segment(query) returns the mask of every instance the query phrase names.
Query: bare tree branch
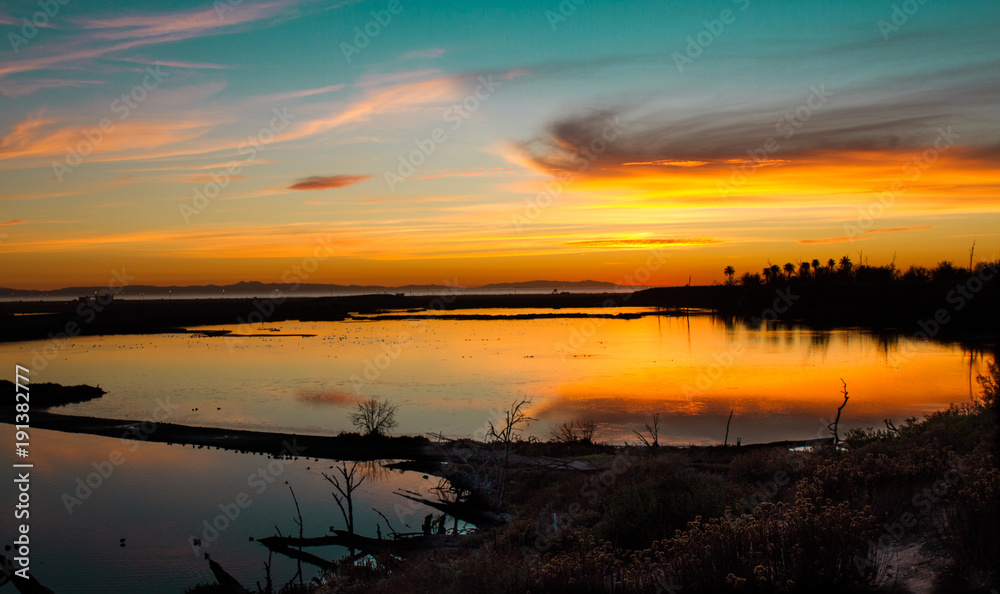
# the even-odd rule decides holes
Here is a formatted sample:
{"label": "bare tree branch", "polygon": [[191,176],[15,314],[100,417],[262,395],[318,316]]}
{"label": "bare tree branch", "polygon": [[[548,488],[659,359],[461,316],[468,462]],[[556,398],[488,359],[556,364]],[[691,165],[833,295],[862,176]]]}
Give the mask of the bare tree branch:
{"label": "bare tree branch", "polygon": [[348,469],[345,461],[335,469],[340,473],[341,478],[322,473],[323,477],[335,487],[336,491],[331,493],[342,514],[346,524],[348,533],[354,536],[353,492],[358,489],[365,479],[356,480],[357,461]]}
{"label": "bare tree branch", "polygon": [[359,430],[370,436],[382,436],[386,435],[398,426],[395,416],[399,408],[387,400],[382,400],[371,398],[357,402],[357,412],[350,413],[350,421]]}
{"label": "bare tree branch", "polygon": [[832,423],[828,425],[828,429],[833,433],[834,439],[834,446],[839,445],[840,441],[838,430],[841,413],[843,409],[846,405],[849,399],[845,381],[841,378],[843,386],[842,394],[844,395],[844,402],[837,410],[837,414],[835,419]]}
{"label": "bare tree branch", "polygon": [[633,431],[635,434],[644,445],[651,448],[655,448],[659,446],[658,440],[658,436],[660,421],[660,413],[653,414],[652,425],[645,423],[645,432],[649,435],[648,439],[642,432],[637,431]]}

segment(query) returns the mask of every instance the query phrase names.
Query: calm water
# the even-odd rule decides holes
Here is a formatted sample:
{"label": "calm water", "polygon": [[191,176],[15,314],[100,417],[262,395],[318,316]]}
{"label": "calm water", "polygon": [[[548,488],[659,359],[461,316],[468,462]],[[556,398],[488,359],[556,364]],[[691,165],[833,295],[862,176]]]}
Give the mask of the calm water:
{"label": "calm water", "polygon": [[[331,473],[334,462],[303,459],[281,461],[255,455],[154,443],[128,442],[102,437],[33,430],[30,459],[32,463],[30,512],[31,572],[46,586],[58,593],[120,593],[137,592],[179,594],[195,584],[215,582],[203,554],[207,552],[235,577],[248,586],[265,580],[264,562],[269,561],[267,549],[248,538],[274,535],[276,526],[286,535],[298,535],[295,507],[286,480],[294,488],[303,516],[306,536],[323,536],[332,524],[340,530],[345,527],[321,472]],[[375,536],[375,506],[392,519],[397,531],[404,528],[393,510],[406,501],[392,493],[401,488],[427,494],[439,481],[414,472],[384,471],[369,474],[355,497],[357,532]],[[63,496],[87,495],[78,484],[113,456],[121,462],[105,479],[89,478],[96,487],[79,504],[67,504]],[[271,560],[273,583],[281,585],[296,574],[296,562],[275,554]],[[422,505],[402,506],[403,517],[417,532],[424,515],[434,510]],[[16,501],[14,489],[0,489],[0,506],[11,511]],[[5,539],[16,532],[12,514],[4,512],[0,526]],[[333,559],[346,553],[340,547],[311,548],[312,552]],[[0,440],[7,445],[15,440],[10,425],[0,425]],[[250,501],[237,515],[232,512],[242,492]],[[13,485],[14,471],[8,466],[3,472],[5,485]],[[317,573],[311,566],[303,565],[306,582]],[[205,522],[225,528],[217,532],[206,532]],[[202,537],[201,547],[194,547],[191,537]],[[226,508],[235,519],[223,516]]]}
{"label": "calm water", "polygon": [[[710,316],[674,317],[651,316],[638,319],[418,320],[265,324],[227,328],[264,337],[233,338],[184,335],[85,337],[73,340],[42,370],[33,370],[32,381],[99,385],[109,392],[99,400],[60,408],[64,413],[134,419],[152,418],[160,400],[169,399],[178,409],[168,420],[173,423],[240,428],[262,428],[331,434],[350,428],[347,416],[358,397],[387,397],[399,406],[400,433],[420,434],[440,431],[452,436],[472,436],[513,399],[530,398],[533,422],[527,433],[542,437],[557,424],[578,419],[598,421],[598,439],[620,443],[656,411],[662,414],[667,442],[709,444],[722,439],[729,410],[735,410],[730,437],[750,442],[817,437],[841,401],[841,377],[847,382],[851,398],[841,422],[844,427],[880,425],[885,417],[899,421],[969,399],[978,389],[974,377],[985,368],[983,358],[955,346],[900,337],[887,340],[857,330],[815,331],[803,328],[728,326]],[[0,359],[26,362],[47,343],[0,344]],[[472,313],[513,314],[532,310],[486,310]],[[646,311],[635,308],[599,310],[603,313]],[[309,338],[282,334],[313,334]]]}
{"label": "calm water", "polygon": [[[265,336],[240,338],[181,335],[91,337],[73,340],[42,368],[32,369],[31,381],[98,384],[109,392],[99,400],[56,409],[71,414],[143,419],[158,415],[158,399],[177,405],[169,423],[333,434],[349,428],[348,415],[358,397],[386,397],[399,405],[399,432],[475,436],[514,399],[529,398],[533,421],[526,433],[543,438],[562,421],[591,420],[598,422],[597,439],[621,444],[655,412],[663,416],[661,441],[682,444],[721,443],[730,409],[735,411],[729,438],[745,443],[821,436],[840,402],[841,377],[852,395],[842,417],[842,427],[881,426],[884,417],[899,421],[970,399],[979,390],[973,378],[985,368],[984,358],[959,347],[901,337],[880,338],[858,330],[817,331],[796,327],[744,328],[707,316],[675,317],[649,316],[636,319],[376,320],[320,323],[279,323],[229,329]],[[31,460],[36,464],[32,494],[33,571],[56,592],[118,592],[140,583],[151,592],[174,592],[210,578],[205,550],[247,585],[262,579],[266,550],[247,537],[272,535],[276,523],[286,535],[295,532],[293,504],[284,480],[294,485],[306,519],[307,535],[318,536],[341,520],[320,472],[333,463],[299,460],[289,464],[261,494],[247,480],[272,461],[264,457],[151,443],[131,444],[106,438],[34,430]],[[392,494],[398,487],[425,493],[438,482],[419,474],[392,472],[366,482],[358,505],[360,533],[374,535],[373,506],[388,512],[404,500]],[[117,449],[126,461],[70,515],[61,497]],[[254,501],[207,549],[193,550],[190,540],[244,490]],[[0,361],[27,363],[46,342],[0,344]],[[274,557],[275,583],[289,579],[296,571],[292,562]],[[2,489],[0,506],[13,506],[13,489]],[[13,442],[11,426],[1,425],[0,442]],[[5,535],[14,531],[6,512],[0,525]],[[412,512],[414,530],[429,509]],[[530,313],[523,310],[487,310],[478,314]],[[631,308],[599,313],[647,311]],[[338,550],[319,552],[333,558]]]}

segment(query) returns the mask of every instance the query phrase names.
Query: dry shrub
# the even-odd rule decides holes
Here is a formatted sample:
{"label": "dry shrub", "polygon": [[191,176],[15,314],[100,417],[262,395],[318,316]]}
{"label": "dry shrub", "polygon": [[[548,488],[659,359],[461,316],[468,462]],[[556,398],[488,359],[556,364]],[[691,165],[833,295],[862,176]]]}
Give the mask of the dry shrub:
{"label": "dry shrub", "polygon": [[740,590],[750,592],[861,592],[874,590],[883,578],[886,560],[868,546],[878,535],[878,524],[869,510],[856,511],[846,503],[800,498],[793,504],[761,504],[753,515],[736,516],[730,515],[703,523],[699,520],[690,522],[687,530],[679,532],[669,541],[653,543],[650,548],[637,551],[618,550],[608,543],[597,546],[591,541],[580,541],[577,547],[553,553],[532,569],[533,591],[556,592],[647,592],[651,591],[720,592]]}
{"label": "dry shrub", "polygon": [[973,578],[980,577],[984,574],[992,574],[994,579],[998,578],[996,563],[1000,556],[1000,472],[995,458],[982,446],[964,459],[961,480],[945,495],[942,513],[938,518],[938,526],[944,544],[955,563],[955,568],[960,575]]}

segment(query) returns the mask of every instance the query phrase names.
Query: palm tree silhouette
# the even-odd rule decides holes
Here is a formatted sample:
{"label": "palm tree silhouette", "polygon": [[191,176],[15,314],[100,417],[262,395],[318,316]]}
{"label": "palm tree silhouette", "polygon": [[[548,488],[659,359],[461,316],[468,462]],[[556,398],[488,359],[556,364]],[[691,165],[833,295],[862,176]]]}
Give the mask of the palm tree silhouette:
{"label": "palm tree silhouette", "polygon": [[848,255],[846,255],[841,258],[839,263],[840,271],[845,274],[849,274],[851,272],[853,265]]}
{"label": "palm tree silhouette", "polygon": [[728,279],[726,283],[730,285],[734,284],[734,280],[735,270],[733,266],[730,265],[725,267],[724,272]]}
{"label": "palm tree silhouette", "polygon": [[796,269],[795,265],[789,262],[785,264],[783,268],[786,274],[786,278],[790,278],[792,274],[794,274]]}

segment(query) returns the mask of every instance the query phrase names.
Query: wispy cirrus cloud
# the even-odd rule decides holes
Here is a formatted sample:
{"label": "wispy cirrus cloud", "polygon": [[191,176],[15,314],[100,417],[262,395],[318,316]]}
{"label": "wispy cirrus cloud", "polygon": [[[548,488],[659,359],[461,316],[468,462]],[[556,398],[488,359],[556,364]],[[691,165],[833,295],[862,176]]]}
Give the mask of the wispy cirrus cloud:
{"label": "wispy cirrus cloud", "polygon": [[54,253],[84,250],[117,249],[121,246],[142,247],[157,245],[174,255],[189,257],[213,257],[223,253],[239,257],[247,257],[252,254],[275,256],[280,251],[282,255],[293,255],[304,245],[309,245],[315,236],[327,232],[314,222],[296,222],[276,225],[238,226],[225,226],[198,231],[167,229],[156,229],[122,232],[81,232],[78,236],[63,232],[57,235],[30,237],[22,241],[0,244],[0,253],[21,253],[25,252]]}
{"label": "wispy cirrus cloud", "polygon": [[[480,76],[490,76],[479,72],[447,74],[431,70],[367,77],[352,85],[342,84],[245,98],[240,104],[219,101],[215,95],[226,86],[224,81],[191,86],[161,89],[143,106],[141,115],[116,124],[113,133],[107,135],[88,160],[95,162],[157,160],[232,152],[247,138],[241,130],[237,135],[225,134],[224,125],[238,119],[240,113],[286,101],[290,103],[291,123],[276,136],[275,142],[290,142],[322,135],[339,128],[363,126],[383,118],[387,127],[395,127],[429,110],[448,106],[474,89]],[[5,168],[22,159],[37,159],[66,155],[67,148],[81,141],[81,128],[92,128],[104,113],[81,119],[75,112],[50,110],[30,114],[0,138],[0,166]],[[295,105],[295,99],[329,94],[343,89],[346,96],[315,102]],[[517,71],[492,75],[502,82],[521,75]],[[149,131],[148,143],[128,131],[141,129]],[[159,104],[169,109],[170,121],[165,121],[166,113],[152,104]]]}
{"label": "wispy cirrus cloud", "polygon": [[[130,153],[137,150],[149,150],[193,140],[202,136],[217,123],[211,118],[185,120],[147,120],[129,119],[116,124],[113,132],[103,136],[93,149],[92,159],[115,160],[111,155],[117,153]],[[67,147],[75,146],[83,138],[80,127],[43,113],[37,113],[16,124],[12,130],[0,140],[0,161],[66,154]],[[130,159],[135,156],[124,155],[117,158]]]}
{"label": "wispy cirrus cloud", "polygon": [[48,29],[57,28],[55,24],[47,21],[39,22],[36,20],[32,20],[30,14],[26,14],[26,18],[20,21],[13,18],[6,14],[0,13],[0,25],[25,26],[29,21],[32,26],[39,28]]}
{"label": "wispy cirrus cloud", "polygon": [[258,99],[262,102],[277,102],[325,94],[338,91],[344,89],[346,85],[342,84],[336,84],[314,89],[308,89],[278,93],[263,96]]}
{"label": "wispy cirrus cloud", "polygon": [[430,171],[426,175],[416,176],[412,178],[416,180],[433,179],[453,177],[477,177],[482,176],[505,175],[512,173],[512,169],[505,167],[495,167],[491,168],[483,168],[468,170],[461,170],[457,169]]}
{"label": "wispy cirrus cloud", "polygon": [[865,231],[866,234],[881,233],[890,233],[932,229],[936,227],[933,226],[913,226],[890,228],[873,229]]}
{"label": "wispy cirrus cloud", "polygon": [[353,86],[359,92],[346,101],[312,106],[311,117],[304,117],[283,134],[283,140],[293,140],[321,134],[340,127],[369,125],[375,118],[390,116],[412,116],[436,108],[443,108],[463,98],[476,88],[480,77],[493,77],[497,80],[506,82],[527,73],[518,69],[505,72],[469,72],[457,74],[446,74],[436,70],[425,70],[376,75],[363,78]]}
{"label": "wispy cirrus cloud", "polygon": [[0,93],[10,98],[14,98],[31,94],[41,90],[104,85],[106,81],[93,80],[48,78],[4,79],[0,78]]}
{"label": "wispy cirrus cloud", "polygon": [[372,177],[372,175],[335,175],[333,176],[313,176],[298,181],[289,186],[288,189],[293,190],[315,190],[340,188],[360,183]]}
{"label": "wispy cirrus cloud", "polygon": [[256,22],[275,19],[280,21],[297,15],[291,9],[305,2],[301,0],[272,0],[258,3],[245,3],[235,10],[221,12],[213,5],[183,11],[152,13],[140,13],[78,19],[77,23],[81,28],[92,31],[92,38],[113,40],[146,38],[155,41],[161,38],[168,38],[178,35],[189,37],[218,34],[229,28]]}
{"label": "wispy cirrus cloud", "polygon": [[142,66],[164,66],[174,68],[198,70],[202,69],[215,70],[222,70],[235,68],[230,65],[221,64],[210,62],[197,62],[177,60],[164,60],[160,59],[138,60],[121,60],[123,61],[138,64]]}
{"label": "wispy cirrus cloud", "polygon": [[[5,61],[0,67],[0,79],[21,73],[88,68],[101,58],[112,58],[128,50],[202,37],[222,35],[242,31],[254,26],[268,26],[303,15],[300,6],[312,4],[311,0],[272,0],[258,3],[246,3],[222,15],[210,4],[187,10],[125,14],[102,17],[88,17],[73,19],[72,31],[58,40],[43,44],[33,44],[14,59]],[[194,68],[215,68],[221,65],[190,62],[177,62],[179,67]]]}
{"label": "wispy cirrus cloud", "polygon": [[614,239],[588,240],[568,242],[566,245],[573,246],[596,247],[631,248],[643,248],[661,246],[697,246],[710,245],[724,243],[723,240],[712,238],[640,238],[638,239],[628,238]]}
{"label": "wispy cirrus cloud", "polygon": [[853,237],[846,236],[817,239],[798,240],[797,243],[805,245],[830,244],[863,240],[867,238],[857,236]]}
{"label": "wispy cirrus cloud", "polygon": [[[828,238],[800,240],[796,243],[809,245],[814,244],[829,244],[863,240],[868,238],[861,236],[843,236]],[[922,226],[913,226],[889,228],[882,228],[872,229],[864,231],[863,235],[892,233],[932,229],[936,227],[932,226],[920,225]]]}
{"label": "wispy cirrus cloud", "polygon": [[424,58],[436,58],[440,57],[446,53],[446,49],[442,48],[432,48],[434,49],[422,50],[416,50],[404,53],[402,56],[403,59]]}

